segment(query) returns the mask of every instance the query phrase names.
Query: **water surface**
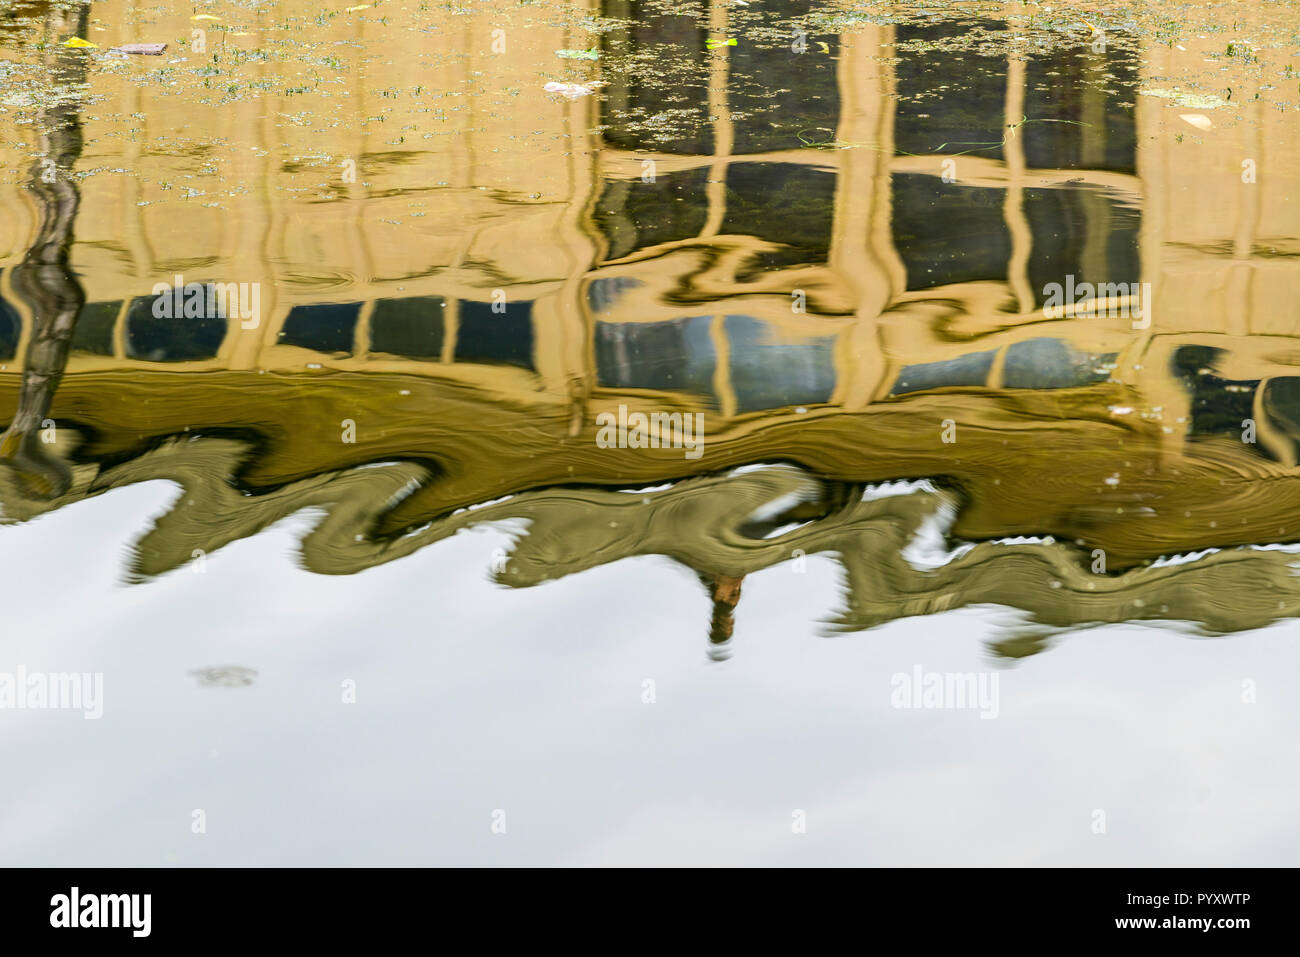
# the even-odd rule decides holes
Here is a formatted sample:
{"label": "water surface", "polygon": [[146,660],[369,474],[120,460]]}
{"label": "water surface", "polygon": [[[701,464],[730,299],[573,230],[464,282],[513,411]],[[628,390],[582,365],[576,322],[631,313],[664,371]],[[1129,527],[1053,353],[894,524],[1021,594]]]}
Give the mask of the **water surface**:
{"label": "water surface", "polygon": [[[0,23],[0,421],[0,557],[9,625],[0,668],[103,673],[105,716],[7,710],[0,736],[10,761],[0,853],[19,863],[1293,863],[1296,772],[1284,755],[1298,715],[1279,676],[1296,661],[1300,408],[1296,20],[1288,4],[1238,3],[1232,18],[1157,3],[1103,13],[1066,5],[703,3],[309,5],[289,3],[11,6]],[[898,709],[890,682],[915,669],[998,677],[997,721],[968,709]],[[127,42],[167,42],[162,57],[113,54]]]}

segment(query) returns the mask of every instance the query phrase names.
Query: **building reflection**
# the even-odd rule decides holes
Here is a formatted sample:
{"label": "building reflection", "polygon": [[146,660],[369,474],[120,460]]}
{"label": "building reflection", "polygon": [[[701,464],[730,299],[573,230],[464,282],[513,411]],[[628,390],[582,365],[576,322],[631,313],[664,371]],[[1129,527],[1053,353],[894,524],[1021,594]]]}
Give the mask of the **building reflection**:
{"label": "building reflection", "polygon": [[[84,199],[61,214],[72,272],[83,275],[86,300],[46,306],[24,290],[22,255],[9,254],[0,288],[0,397],[17,436],[52,414],[78,447],[53,450],[68,475],[48,485],[49,503],[7,503],[9,516],[32,515],[87,493],[99,468],[98,490],[170,467],[187,476],[205,460],[226,485],[191,481],[188,496],[224,496],[226,486],[256,493],[222,500],[223,532],[165,521],[141,543],[134,574],[146,578],[265,525],[267,516],[314,503],[364,518],[366,561],[390,560],[466,506],[561,485],[589,490],[717,477],[710,508],[744,484],[728,470],[754,462],[795,461],[829,489],[926,476],[955,491],[953,541],[1054,536],[1041,561],[1004,548],[981,568],[1018,568],[1049,597],[1044,605],[1020,587],[998,590],[974,570],[898,574],[891,611],[851,599],[845,625],[860,627],[985,595],[1054,622],[1135,618],[1133,600],[1222,629],[1227,623],[1198,605],[1151,597],[1130,578],[1103,609],[1090,596],[1062,604],[1060,585],[1093,549],[1105,550],[1112,570],[1141,577],[1160,554],[1291,540],[1284,515],[1300,498],[1295,481],[1300,405],[1294,330],[1297,171],[1276,168],[1249,186],[1222,172],[1266,142],[1294,141],[1295,115],[1245,103],[1251,120],[1192,152],[1177,145],[1164,104],[1137,91],[1168,64],[1156,44],[1039,49],[1016,18],[809,29],[806,52],[749,43],[709,50],[731,13],[715,1],[708,29],[687,14],[642,14],[634,0],[609,1],[600,11],[621,21],[601,39],[605,62],[655,62],[655,71],[612,71],[602,97],[560,104],[539,98],[516,116],[482,118],[488,132],[436,152],[362,136],[352,149],[367,174],[334,202],[282,199],[314,173],[267,136],[265,120],[283,105],[270,95],[231,104],[232,124],[257,142],[225,157],[231,179],[271,184],[265,192],[233,192],[230,221],[198,204],[180,223],[154,217],[149,203],[120,201],[109,177],[87,179]],[[708,451],[696,462],[670,450],[601,449],[594,440],[596,414],[621,407],[706,414]],[[254,326],[221,314],[180,321],[155,316],[156,286],[183,272],[188,283],[259,282],[264,310]],[[1150,283],[1152,319],[1051,317],[1045,287],[1068,276],[1080,284]],[[743,576],[760,567],[708,562],[696,554],[676,556],[699,573],[715,603],[714,643],[726,644]],[[593,130],[571,154],[527,153],[510,142],[540,123],[551,133]],[[431,221],[402,217],[430,195],[430,169],[445,167],[449,151],[459,172]],[[859,541],[870,567],[838,551],[862,595],[890,561]],[[364,563],[322,531],[318,571],[357,571]],[[46,363],[54,406],[34,404],[14,367]],[[510,156],[513,192],[495,205],[485,192],[502,188],[484,159],[496,150]],[[837,507],[802,519],[815,531],[852,508],[842,492],[817,494]],[[642,520],[696,541],[710,525],[684,531],[657,505]],[[536,79],[525,55],[497,67],[523,87]],[[589,553],[605,561],[644,552],[642,539]],[[528,39],[544,52],[569,45],[558,27]],[[163,125],[188,107],[157,97],[148,104]],[[562,526],[574,542],[599,510],[591,505]],[[184,433],[200,436],[193,463],[167,443]],[[982,30],[999,34],[999,43],[950,48]],[[360,90],[357,117],[379,108],[379,93]],[[464,80],[449,63],[438,81],[449,90]],[[342,420],[358,423],[356,442],[337,440]],[[143,153],[132,160],[150,170],[172,160]],[[1151,581],[1201,576],[1177,565]],[[769,566],[800,545],[766,549]],[[407,491],[378,492],[392,473]],[[956,425],[956,443],[942,440],[941,423]],[[39,210],[24,231],[40,235]]]}

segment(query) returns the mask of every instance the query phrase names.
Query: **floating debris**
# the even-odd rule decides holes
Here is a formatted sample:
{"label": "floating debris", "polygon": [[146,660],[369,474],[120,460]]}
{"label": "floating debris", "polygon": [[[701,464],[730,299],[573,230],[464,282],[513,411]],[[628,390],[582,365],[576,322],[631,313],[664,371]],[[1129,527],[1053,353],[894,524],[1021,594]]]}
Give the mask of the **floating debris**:
{"label": "floating debris", "polygon": [[167,47],[167,43],[130,43],[111,48],[109,52],[130,55],[161,55]]}
{"label": "floating debris", "polygon": [[1188,93],[1180,91],[1157,88],[1152,88],[1139,91],[1140,95],[1169,99],[1175,106],[1194,109],[1215,109],[1230,105],[1228,100],[1216,96]]}
{"label": "floating debris", "polygon": [[97,49],[98,45],[75,36],[66,40],[63,44],[63,47],[79,49]]}
{"label": "floating debris", "polygon": [[240,666],[214,666],[191,671],[190,675],[196,678],[200,687],[246,687],[252,685],[258,673],[256,670]]}
{"label": "floating debris", "polygon": [[599,59],[600,55],[597,46],[586,50],[566,49],[560,49],[555,51],[556,55],[562,58],[569,59],[579,59],[595,61]]}
{"label": "floating debris", "polygon": [[565,83],[552,81],[545,84],[543,88],[546,92],[560,94],[570,99],[574,99],[593,94],[598,87],[606,85],[604,81],[590,81],[586,83]]}

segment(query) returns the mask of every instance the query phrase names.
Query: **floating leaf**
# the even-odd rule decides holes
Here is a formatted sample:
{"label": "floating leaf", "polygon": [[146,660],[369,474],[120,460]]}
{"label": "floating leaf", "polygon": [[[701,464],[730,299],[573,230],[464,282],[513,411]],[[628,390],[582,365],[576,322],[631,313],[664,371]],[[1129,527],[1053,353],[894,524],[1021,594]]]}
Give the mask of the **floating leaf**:
{"label": "floating leaf", "polygon": [[738,41],[734,38],[728,38],[724,40],[718,39],[710,39],[706,40],[706,45],[707,49],[712,50],[722,46],[736,46]]}
{"label": "floating leaf", "polygon": [[1213,124],[1209,118],[1200,114],[1180,114],[1180,118],[1184,121],[1197,128],[1203,130],[1209,130],[1213,128]]}
{"label": "floating leaf", "polygon": [[593,47],[587,50],[564,49],[556,50],[556,54],[562,58],[570,59],[599,60],[599,53],[597,47]]}
{"label": "floating leaf", "polygon": [[191,17],[190,19],[196,21],[215,21],[219,19],[217,16],[206,14],[199,14]]}
{"label": "floating leaf", "polygon": [[66,40],[63,45],[64,47],[80,49],[87,48],[98,48],[98,45],[75,36]]}
{"label": "floating leaf", "polygon": [[346,8],[346,12],[355,12],[370,8],[371,4],[362,4],[360,5],[353,6]]}

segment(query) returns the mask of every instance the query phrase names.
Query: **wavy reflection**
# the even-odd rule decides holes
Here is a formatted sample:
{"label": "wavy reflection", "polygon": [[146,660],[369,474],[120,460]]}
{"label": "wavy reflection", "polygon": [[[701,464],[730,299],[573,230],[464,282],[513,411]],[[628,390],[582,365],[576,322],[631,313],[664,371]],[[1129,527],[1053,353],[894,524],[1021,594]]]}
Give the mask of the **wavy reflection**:
{"label": "wavy reflection", "polygon": [[[880,22],[791,8],[812,53],[764,42],[714,50],[699,17],[666,4],[605,3],[599,60],[568,65],[606,83],[599,96],[558,103],[511,66],[498,82],[519,107],[474,118],[473,134],[435,143],[415,134],[436,109],[364,57],[348,63],[385,95],[356,104],[358,130],[378,108],[401,141],[361,139],[320,157],[282,143],[283,102],[252,95],[233,103],[239,135],[131,156],[149,182],[221,169],[222,200],[175,207],[156,197],[112,205],[116,179],[75,177],[86,123],[111,133],[113,119],[82,120],[78,96],[36,96],[21,202],[34,210],[0,290],[0,350],[0,401],[3,522],[21,522],[134,483],[169,480],[180,494],[131,547],[125,577],[142,584],[298,513],[313,516],[299,559],[311,572],[345,576],[394,561],[483,523],[511,530],[509,553],[483,562],[502,586],[529,587],[636,556],[665,556],[693,573],[713,604],[705,630],[715,658],[743,642],[735,621],[754,573],[779,566],[799,575],[813,555],[839,563],[844,593],[827,631],[862,631],[898,618],[994,604],[1022,612],[994,646],[1006,658],[1033,654],[1066,629],[1129,621],[1184,623],[1197,634],[1228,634],[1297,615],[1295,512],[1300,506],[1300,360],[1294,312],[1300,255],[1296,171],[1260,148],[1298,135],[1296,114],[1243,95],[1208,107],[1215,135],[1194,143],[1167,75],[1182,69],[1185,85],[1221,83],[1212,50],[1191,67],[1139,24],[1101,54],[1066,22],[897,15]],[[600,422],[639,416],[661,424],[701,416],[704,454],[693,459],[657,424],[646,443],[603,443]],[[187,286],[257,290],[258,309],[170,315],[158,308]],[[161,123],[211,108],[208,84],[154,96],[97,73],[108,97],[144,96]],[[47,41],[39,67],[48,91],[78,89],[99,60]],[[48,12],[45,37],[85,36],[85,6]],[[748,12],[712,3],[710,28],[747,22]],[[537,28],[547,50],[572,47],[559,27]],[[437,67],[446,90],[468,82],[448,64]],[[465,15],[473,38],[491,37],[488,19]],[[352,57],[351,47],[330,32],[330,56]],[[357,179],[319,182],[351,161]],[[1247,181],[1243,156],[1268,173]]]}
{"label": "wavy reflection", "polygon": [[[182,492],[131,550],[127,574],[137,582],[167,573],[304,510],[321,515],[299,544],[301,565],[319,574],[348,575],[399,559],[478,525],[510,529],[514,541],[504,555],[485,556],[484,564],[502,586],[530,587],[638,555],[667,557],[696,573],[715,603],[709,641],[720,647],[731,641],[736,610],[745,576],[782,564],[801,574],[808,556],[825,555],[840,563],[844,574],[844,607],[826,623],[831,631],[859,631],[900,618],[980,605],[1003,605],[1027,614],[994,648],[1012,658],[1032,653],[1058,632],[1083,626],[1132,621],[1186,622],[1199,634],[1221,634],[1254,628],[1300,614],[1300,583],[1296,577],[1298,545],[1255,546],[1174,556],[1120,573],[1107,575],[1089,550],[1048,538],[963,542],[950,534],[963,497],[928,480],[867,485],[827,481],[790,465],[757,466],[645,490],[570,488],[531,491],[453,513],[393,539],[374,537],[382,516],[416,488],[436,480],[426,468],[412,463],[383,463],[317,476],[252,496],[233,482],[250,449],[238,440],[191,437],[174,439],[111,469],[75,466],[73,489],[54,500],[32,500],[8,520],[27,520],[82,499],[141,482],[164,480],[179,483]],[[13,486],[0,489],[9,504],[23,501]]]}

